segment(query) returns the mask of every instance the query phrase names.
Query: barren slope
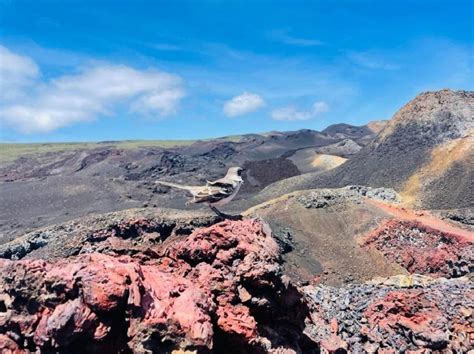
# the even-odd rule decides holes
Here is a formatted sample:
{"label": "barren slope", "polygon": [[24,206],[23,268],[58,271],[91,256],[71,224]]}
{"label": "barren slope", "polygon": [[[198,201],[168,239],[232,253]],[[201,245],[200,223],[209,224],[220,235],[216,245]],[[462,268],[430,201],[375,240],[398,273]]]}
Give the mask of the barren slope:
{"label": "barren slope", "polygon": [[472,207],[474,196],[473,142],[474,126],[474,92],[442,90],[437,92],[427,92],[419,95],[400,110],[379,133],[376,138],[351,159],[339,167],[324,174],[309,174],[280,181],[266,188],[256,200],[260,201],[269,199],[282,193],[311,188],[330,187],[337,187],[353,184],[358,184],[376,187],[391,187],[402,193],[408,205],[430,209]]}

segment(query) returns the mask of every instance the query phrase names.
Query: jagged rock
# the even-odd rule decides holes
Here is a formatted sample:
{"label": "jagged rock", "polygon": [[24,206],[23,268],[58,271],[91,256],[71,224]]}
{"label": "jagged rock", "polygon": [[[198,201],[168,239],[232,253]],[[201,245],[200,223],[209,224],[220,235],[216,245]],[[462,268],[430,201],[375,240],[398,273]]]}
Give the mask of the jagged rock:
{"label": "jagged rock", "polygon": [[442,210],[437,212],[441,217],[450,220],[454,221],[463,225],[466,225],[469,230],[474,231],[474,208],[466,208],[464,209],[456,209],[445,211]]}
{"label": "jagged rock", "polygon": [[37,230],[27,234],[8,243],[0,245],[0,258],[17,259],[29,258],[42,259],[62,258],[84,253],[98,252],[113,255],[134,255],[152,245],[157,244],[172,236],[188,235],[197,228],[211,225],[223,220],[217,216],[202,212],[156,208],[154,209],[134,209],[104,214],[93,214],[76,219],[63,224],[54,225]]}
{"label": "jagged rock", "polygon": [[305,300],[310,308],[310,314],[305,332],[313,340],[321,344],[321,348],[329,352],[334,352],[340,348],[354,353],[363,352],[373,353],[382,348],[387,352],[399,352],[435,350],[442,350],[448,352],[467,352],[472,348],[471,337],[473,328],[472,311],[468,310],[474,307],[474,284],[467,277],[452,279],[433,279],[423,284],[417,284],[415,288],[401,288],[397,285],[381,282],[369,284],[355,284],[340,288],[324,286],[307,286],[301,289]]}
{"label": "jagged rock", "polygon": [[272,225],[273,234],[276,241],[280,248],[281,253],[284,254],[292,251],[294,248],[293,236],[292,235],[293,231],[288,227],[283,227],[273,224],[275,225]]}
{"label": "jagged rock", "polygon": [[[168,240],[148,247],[153,256],[147,258],[91,253],[47,262],[43,260],[0,260],[0,326],[2,350],[74,351],[114,353],[126,350],[143,353],[159,353],[180,350],[243,352],[270,352],[282,347],[299,351],[307,310],[295,288],[282,279],[279,248],[266,224],[256,220],[222,222],[207,228],[195,230],[191,235]],[[96,242],[101,243],[139,226],[146,229],[149,224],[142,220],[124,224],[108,236],[109,230],[94,236]]]}
{"label": "jagged rock", "polygon": [[354,191],[358,194],[364,196],[374,199],[396,203],[400,203],[401,199],[397,192],[391,188],[374,188],[363,186],[355,185],[351,185],[344,188],[349,190]]}
{"label": "jagged rock", "polygon": [[461,235],[443,232],[432,228],[415,221],[408,221],[390,220],[375,230],[364,239],[363,246],[370,248],[374,248],[380,251],[390,260],[401,265],[411,273],[428,274],[436,276],[457,277],[470,273],[474,263],[474,244]]}
{"label": "jagged rock", "polygon": [[430,294],[422,290],[409,290],[405,291],[391,291],[381,300],[372,302],[363,315],[368,319],[368,329],[361,328],[361,331],[366,332],[369,339],[377,339],[381,332],[383,336],[386,332],[390,338],[396,338],[399,334],[404,337],[411,338],[412,343],[421,348],[438,349],[442,349],[446,348],[449,342],[449,336],[445,329],[449,320],[442,313],[436,302],[430,299]]}
{"label": "jagged rock", "polygon": [[322,189],[314,190],[305,195],[298,197],[298,202],[307,208],[319,209],[320,208],[330,208],[336,210],[340,210],[343,208],[345,203],[350,202],[361,203],[363,197],[385,201],[393,202],[397,203],[401,200],[399,196],[393,189],[387,188],[373,188],[362,186],[349,186],[339,189]]}

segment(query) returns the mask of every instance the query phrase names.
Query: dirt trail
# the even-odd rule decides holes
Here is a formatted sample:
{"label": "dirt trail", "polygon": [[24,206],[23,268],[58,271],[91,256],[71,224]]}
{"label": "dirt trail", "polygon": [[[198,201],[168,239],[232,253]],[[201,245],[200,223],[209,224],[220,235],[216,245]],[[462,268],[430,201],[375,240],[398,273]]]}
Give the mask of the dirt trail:
{"label": "dirt trail", "polygon": [[474,242],[474,233],[455,226],[432,215],[429,211],[423,210],[412,210],[375,200],[371,199],[367,199],[366,203],[377,207],[399,219],[419,222],[426,226],[430,227],[449,234],[455,234],[470,242]]}

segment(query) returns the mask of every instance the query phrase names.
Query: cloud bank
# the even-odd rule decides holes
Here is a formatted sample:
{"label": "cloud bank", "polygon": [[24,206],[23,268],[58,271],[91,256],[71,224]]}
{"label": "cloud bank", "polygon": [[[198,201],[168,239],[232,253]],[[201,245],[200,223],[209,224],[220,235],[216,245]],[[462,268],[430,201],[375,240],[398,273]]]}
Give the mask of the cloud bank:
{"label": "cloud bank", "polygon": [[224,103],[223,110],[224,114],[229,117],[233,117],[242,115],[250,113],[255,111],[259,109],[265,105],[263,98],[256,94],[247,92],[245,92],[240,95],[234,97],[230,100]]}
{"label": "cloud bank", "polygon": [[274,120],[285,121],[299,121],[312,119],[325,112],[329,110],[328,104],[322,101],[318,101],[312,104],[311,109],[307,111],[303,111],[299,110],[293,106],[288,106],[275,109],[271,112],[271,116]]}
{"label": "cloud bank", "polygon": [[113,116],[115,108],[120,104],[125,104],[131,112],[152,117],[173,115],[177,111],[180,101],[185,95],[183,80],[178,76],[154,70],[139,70],[123,65],[102,64],[80,70],[77,74],[62,76],[48,80],[41,80],[40,70],[34,61],[30,58],[18,55],[0,45],[0,68],[1,86],[0,123],[5,124],[22,133],[46,133],[76,123],[95,120],[99,116]]}

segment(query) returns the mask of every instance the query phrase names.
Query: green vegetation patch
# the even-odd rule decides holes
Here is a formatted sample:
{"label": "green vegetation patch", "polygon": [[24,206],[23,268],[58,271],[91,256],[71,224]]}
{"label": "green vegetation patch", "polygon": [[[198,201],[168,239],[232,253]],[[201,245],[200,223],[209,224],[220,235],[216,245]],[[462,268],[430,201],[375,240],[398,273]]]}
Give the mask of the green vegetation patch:
{"label": "green vegetation patch", "polygon": [[[0,163],[5,163],[13,161],[18,158],[24,156],[40,155],[45,153],[92,149],[103,147],[112,147],[124,149],[134,149],[150,147],[169,148],[187,146],[199,141],[197,140],[127,140],[125,141],[84,142],[73,143],[0,143]],[[226,141],[237,142],[241,140],[241,135],[235,135],[216,139],[207,139],[202,141],[217,140],[222,140]]]}
{"label": "green vegetation patch", "polygon": [[20,157],[25,156],[37,155],[54,152],[63,152],[79,150],[93,149],[103,147],[113,147],[125,149],[135,149],[145,147],[156,147],[167,148],[190,145],[196,141],[191,140],[159,140],[155,141],[122,141],[75,143],[0,143],[0,163],[4,163],[12,161]]}

